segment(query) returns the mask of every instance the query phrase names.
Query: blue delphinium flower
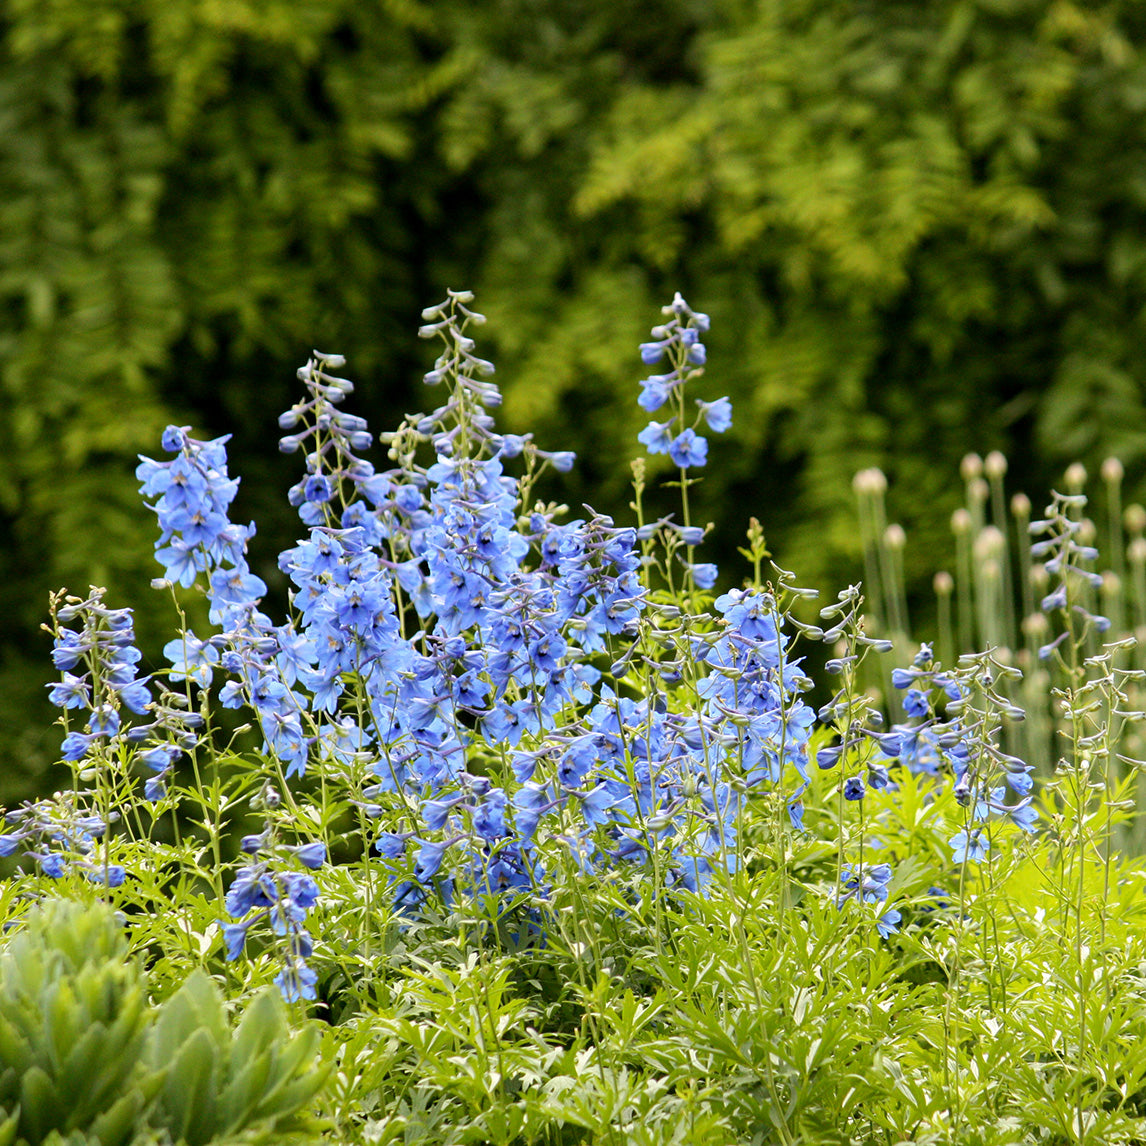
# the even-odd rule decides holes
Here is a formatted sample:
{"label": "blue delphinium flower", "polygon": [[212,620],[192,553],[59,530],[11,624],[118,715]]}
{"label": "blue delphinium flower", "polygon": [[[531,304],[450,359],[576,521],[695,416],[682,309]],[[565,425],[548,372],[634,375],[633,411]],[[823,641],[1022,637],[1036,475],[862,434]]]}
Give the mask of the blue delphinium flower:
{"label": "blue delphinium flower", "polygon": [[189,589],[200,572],[223,575],[212,581],[213,606],[225,608],[240,591],[235,582],[243,586],[243,599],[254,600],[266,593],[266,585],[249,573],[246,561],[247,543],[254,533],[254,524],[242,527],[229,522],[228,511],[240,483],[228,476],[225,445],[229,435],[208,442],[191,438],[187,427],[169,426],[162,437],[163,448],[176,456],[163,463],[143,456],[136,471],[143,495],[157,498],[152,507],[161,526],[155,554],[170,579]]}
{"label": "blue delphinium flower", "polygon": [[715,432],[722,433],[730,429],[732,424],[731,403],[727,397],[723,397],[711,402],[707,402],[697,398],[696,403],[700,409],[703,417],[709,428]]}
{"label": "blue delphinium flower", "polygon": [[718,576],[718,568],[714,563],[698,562],[688,566],[697,587],[705,590],[713,588]]}
{"label": "blue delphinium flower", "polygon": [[672,428],[676,420],[675,417],[663,422],[652,421],[638,436],[638,440],[642,442],[651,454],[663,454],[668,452],[674,441]]}
{"label": "blue delphinium flower", "polygon": [[694,430],[688,428],[675,438],[668,447],[669,456],[677,466],[683,469],[702,466],[706,463],[708,444],[706,439],[695,434]]}
{"label": "blue delphinium flower", "polygon": [[876,924],[878,933],[884,938],[889,938],[891,934],[898,931],[898,925],[902,920],[902,914],[897,908],[891,908],[878,918]]}
{"label": "blue delphinium flower", "polygon": [[239,869],[225,897],[225,908],[232,921],[223,926],[227,960],[234,961],[241,957],[251,928],[259,922],[269,922],[281,966],[274,980],[286,1002],[315,998],[317,975],[306,963],[313,950],[313,941],[304,924],[308,912],[320,896],[319,886],[309,873],[286,869],[280,866],[291,854],[309,869],[318,870],[325,860],[325,845],[320,843],[278,849],[273,842],[273,828],[270,824],[260,837],[251,839],[251,847],[243,850],[260,857]]}
{"label": "blue delphinium flower", "polygon": [[[872,864],[868,863],[856,866],[848,865],[843,868],[841,874],[841,893],[836,905],[841,908],[845,903],[853,899],[869,904],[887,904],[892,870],[888,863]],[[876,920],[877,931],[883,938],[887,938],[898,929],[902,916],[898,909],[889,906],[882,910]]]}
{"label": "blue delphinium flower", "polygon": [[965,862],[981,862],[986,859],[990,848],[990,842],[986,834],[982,829],[976,828],[970,830],[962,829],[947,841],[953,850],[952,861],[958,865]]}
{"label": "blue delphinium flower", "polygon": [[[91,881],[117,888],[125,881],[127,872],[122,865],[111,863],[106,852],[101,856],[96,853],[97,847],[107,834],[108,822],[103,816],[86,810],[78,803],[76,793],[64,792],[50,798],[27,803],[6,813],[3,819],[6,830],[0,837],[0,856],[22,854],[35,862],[41,872],[50,879],[62,879],[70,869],[80,872]],[[109,817],[112,822],[119,819],[120,813],[114,810]]]}
{"label": "blue delphinium flower", "polygon": [[1076,537],[1084,527],[1080,517],[1088,499],[1082,494],[1067,495],[1055,493],[1053,503],[1046,508],[1046,519],[1030,522],[1031,535],[1045,534],[1045,538],[1031,545],[1031,558],[1043,562],[1043,567],[1056,586],[1041,601],[1042,612],[1060,615],[1064,627],[1057,637],[1039,649],[1039,659],[1048,659],[1069,636],[1080,640],[1080,634],[1088,629],[1102,634],[1110,628],[1109,618],[1092,613],[1086,608],[1083,587],[1100,588],[1103,583],[1101,574],[1087,567],[1098,558],[1098,549],[1081,543]]}
{"label": "blue delphinium flower", "polygon": [[64,710],[63,722],[67,728],[68,712],[87,712],[86,732],[67,729],[63,748],[64,760],[81,761],[99,746],[107,746],[126,732],[121,711],[143,716],[152,700],[148,678],[138,678],[137,670],[141,655],[135,644],[132,610],[108,608],[104,603],[105,589],[94,587],[87,599],[54,595],[52,602],[54,647],[53,660],[62,671],[61,681],[48,686],[50,701]]}
{"label": "blue delphinium flower", "polygon": [[[708,316],[692,310],[678,292],[672,303],[661,309],[668,320],[652,330],[653,340],[640,345],[642,361],[650,365],[667,357],[670,367],[669,373],[648,376],[641,381],[640,407],[651,413],[670,403],[674,415],[663,422],[653,421],[637,436],[651,454],[668,453],[674,465],[683,470],[706,465],[708,442],[695,431],[702,420],[714,432],[726,432],[731,426],[731,404],[726,396],[710,402],[697,398],[698,413],[693,425],[686,425],[685,407],[683,391],[685,384],[702,375],[707,352],[699,337],[710,328]],[[673,425],[681,426],[680,433],[672,434]]]}
{"label": "blue delphinium flower", "polygon": [[[1023,713],[997,691],[996,680],[1016,671],[998,663],[990,653],[964,658],[956,672],[945,672],[934,660],[930,646],[923,645],[910,668],[893,671],[893,684],[906,691],[904,706],[910,721],[876,737],[883,753],[918,774],[933,777],[937,784],[949,773],[954,780],[953,793],[960,806],[973,808],[973,820],[982,822],[993,816],[1007,817],[1025,832],[1033,832],[1039,813],[1031,806],[1032,766],[1001,751],[997,745],[1001,718],[1020,719]],[[991,842],[984,827],[964,828],[950,838],[954,863],[981,862],[987,857]],[[1005,803],[1006,786],[1021,798],[1012,806]],[[941,718],[936,709],[944,703],[947,707],[947,718]]]}

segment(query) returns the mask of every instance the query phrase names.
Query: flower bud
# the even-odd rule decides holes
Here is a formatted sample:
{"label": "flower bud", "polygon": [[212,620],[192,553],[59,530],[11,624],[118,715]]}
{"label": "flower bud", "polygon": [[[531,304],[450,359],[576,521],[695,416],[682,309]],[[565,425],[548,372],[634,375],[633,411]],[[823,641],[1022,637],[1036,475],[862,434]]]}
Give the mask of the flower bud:
{"label": "flower bud", "polygon": [[1004,476],[1007,471],[1008,465],[1006,457],[1000,451],[996,450],[990,452],[984,461],[984,472],[989,479],[998,479]]}
{"label": "flower bud", "polygon": [[960,472],[965,482],[969,482],[981,477],[983,466],[982,460],[978,454],[973,452],[970,452],[962,458],[960,465]]}
{"label": "flower bud", "polygon": [[1081,491],[1087,480],[1087,472],[1085,468],[1081,463],[1076,462],[1068,466],[1064,474],[1064,483],[1070,491],[1075,492]]}
{"label": "flower bud", "polygon": [[1105,459],[1102,464],[1101,469],[1101,475],[1104,482],[1109,485],[1115,485],[1122,481],[1124,474],[1124,468],[1119,458],[1111,456]]}

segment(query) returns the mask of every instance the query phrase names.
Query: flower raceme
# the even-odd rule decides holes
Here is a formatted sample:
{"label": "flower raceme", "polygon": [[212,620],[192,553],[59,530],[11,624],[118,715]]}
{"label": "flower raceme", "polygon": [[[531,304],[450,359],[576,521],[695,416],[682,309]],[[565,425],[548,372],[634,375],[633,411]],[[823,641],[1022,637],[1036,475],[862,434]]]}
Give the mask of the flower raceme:
{"label": "flower raceme", "polygon": [[668,321],[652,329],[652,341],[640,344],[641,360],[649,366],[666,359],[671,369],[665,374],[652,375],[641,381],[639,405],[651,414],[666,406],[675,412],[666,421],[652,421],[638,436],[650,454],[668,454],[674,465],[683,470],[705,466],[707,459],[708,441],[695,430],[702,421],[714,432],[723,433],[731,427],[731,404],[726,396],[709,402],[697,398],[698,413],[692,425],[686,426],[686,408],[683,391],[686,384],[702,375],[707,352],[699,337],[709,329],[710,322],[707,315],[693,310],[677,292],[672,303],[662,309]]}

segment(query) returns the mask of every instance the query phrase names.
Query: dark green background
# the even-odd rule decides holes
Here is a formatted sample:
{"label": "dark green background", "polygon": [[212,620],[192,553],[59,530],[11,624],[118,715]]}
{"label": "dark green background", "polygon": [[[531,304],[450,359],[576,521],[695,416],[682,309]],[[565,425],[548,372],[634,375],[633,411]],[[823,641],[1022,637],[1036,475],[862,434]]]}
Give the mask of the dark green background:
{"label": "dark green background", "polygon": [[51,587],[107,584],[111,602],[136,604],[147,647],[156,648],[171,615],[148,587],[153,520],[135,494],[134,454],[157,451],[161,426],[174,419],[208,436],[233,431],[232,472],[244,476],[235,516],[259,521],[254,563],[265,577],[298,528],[284,498],[297,461],[277,455],[275,415],[296,396],[294,373],[312,346],[343,352],[360,387],[351,405],[379,430],[432,399],[418,391],[428,351],[415,337],[419,311],[451,286],[472,288],[489,320],[481,352],[497,361],[506,397],[502,424],[582,456],[577,471],[546,494],[626,515],[628,462],[647,416],[634,403],[643,369],[635,348],[676,288],[713,319],[705,397],[732,396],[735,429],[712,444],[698,516],[718,522],[726,578],[748,513],[761,517],[778,556],[807,583],[833,590],[859,574],[852,473],[877,463],[889,474],[894,515],[908,527],[908,574],[917,584],[949,554],[948,516],[961,497],[957,462],[966,451],[1001,449],[1038,504],[1067,461],[1121,457],[1133,495],[1146,471],[1146,61],[1146,6],[1038,0],[758,0],[6,0],[0,18],[0,788],[9,799],[42,780],[59,738],[42,698],[49,642],[38,630]]}

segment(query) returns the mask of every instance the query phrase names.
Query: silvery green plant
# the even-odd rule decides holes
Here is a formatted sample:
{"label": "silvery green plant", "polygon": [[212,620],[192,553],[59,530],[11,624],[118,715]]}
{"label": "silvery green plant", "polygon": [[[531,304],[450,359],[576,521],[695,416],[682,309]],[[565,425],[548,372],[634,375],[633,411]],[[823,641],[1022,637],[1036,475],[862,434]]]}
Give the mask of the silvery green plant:
{"label": "silvery green plant", "polygon": [[149,1004],[145,974],[128,952],[128,929],[104,904],[85,905],[52,898],[22,918],[0,959],[0,1141],[9,1146],[35,1146],[52,1141],[89,1142],[115,1146],[156,1138],[189,1146],[206,1146],[242,1135],[245,1142],[279,1143],[308,1136],[313,1125],[299,1112],[319,1091],[326,1075],[315,1063],[316,1037],[313,1030],[292,1034],[276,992],[264,992],[253,1000],[233,1032],[219,990],[202,972],[196,972],[158,1009]]}

